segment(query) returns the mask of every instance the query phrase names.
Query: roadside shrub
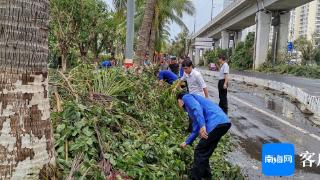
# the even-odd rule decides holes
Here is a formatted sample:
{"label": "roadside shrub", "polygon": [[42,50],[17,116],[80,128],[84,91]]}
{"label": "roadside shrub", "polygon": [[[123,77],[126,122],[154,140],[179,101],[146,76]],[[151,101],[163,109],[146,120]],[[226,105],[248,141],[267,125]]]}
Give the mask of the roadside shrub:
{"label": "roadside shrub", "polygon": [[204,66],[204,59],[202,57],[199,61],[198,67],[199,66]]}
{"label": "roadside shrub", "polygon": [[224,50],[220,48],[216,48],[216,49],[211,51],[207,51],[204,55],[204,58],[206,58],[208,63],[217,63],[218,61],[218,57],[221,55],[225,56],[228,60],[230,58],[228,57],[232,54],[232,50],[230,49],[226,49]]}
{"label": "roadside shrub", "polygon": [[317,49],[315,48],[314,47],[312,42],[308,40],[304,37],[299,37],[298,39],[294,41],[294,44],[297,50],[301,52],[301,61],[302,65],[313,64],[315,59],[315,57],[317,53]]}
{"label": "roadside shrub", "polygon": [[318,66],[309,66],[293,65],[281,64],[273,66],[271,63],[264,63],[258,70],[258,71],[263,72],[270,73],[287,74],[304,77],[310,78],[314,78],[319,79],[320,77],[320,67]]}
{"label": "roadside shrub", "polygon": [[243,42],[239,42],[235,50],[235,53],[230,57],[230,61],[229,63],[231,67],[231,68],[244,70],[247,69],[251,69],[253,66],[253,62],[254,44],[254,40],[255,34],[253,33],[249,33],[247,36],[245,41]]}
{"label": "roadside shrub", "polygon": [[320,65],[320,48],[317,48],[315,54],[315,61],[317,65]]}

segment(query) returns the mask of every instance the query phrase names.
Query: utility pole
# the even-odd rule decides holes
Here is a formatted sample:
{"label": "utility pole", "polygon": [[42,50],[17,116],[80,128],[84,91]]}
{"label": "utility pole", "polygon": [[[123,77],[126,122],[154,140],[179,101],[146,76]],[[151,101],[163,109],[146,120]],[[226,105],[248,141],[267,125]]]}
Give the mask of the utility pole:
{"label": "utility pole", "polygon": [[213,2],[215,0],[212,0],[211,13],[211,21],[213,18],[213,7],[214,9]]}
{"label": "utility pole", "polygon": [[196,23],[196,13],[194,16],[194,23],[193,32],[195,35]]}
{"label": "utility pole", "polygon": [[125,56],[125,60],[124,64],[127,69],[133,65],[133,50],[134,32],[134,20],[135,4],[135,0],[127,0],[127,15],[126,34],[126,47]]}

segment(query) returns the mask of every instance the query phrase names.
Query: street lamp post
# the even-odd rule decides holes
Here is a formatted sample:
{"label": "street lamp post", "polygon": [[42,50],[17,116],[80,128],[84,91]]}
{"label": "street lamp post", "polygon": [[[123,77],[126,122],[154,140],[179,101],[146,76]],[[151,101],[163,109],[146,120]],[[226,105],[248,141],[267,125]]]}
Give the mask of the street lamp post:
{"label": "street lamp post", "polygon": [[132,66],[133,64],[133,50],[134,32],[134,17],[135,5],[135,1],[133,0],[127,0],[127,15],[126,34],[126,44],[125,59],[124,66],[128,68]]}
{"label": "street lamp post", "polygon": [[214,9],[213,2],[215,0],[212,0],[211,13],[211,21],[213,18],[213,7]]}

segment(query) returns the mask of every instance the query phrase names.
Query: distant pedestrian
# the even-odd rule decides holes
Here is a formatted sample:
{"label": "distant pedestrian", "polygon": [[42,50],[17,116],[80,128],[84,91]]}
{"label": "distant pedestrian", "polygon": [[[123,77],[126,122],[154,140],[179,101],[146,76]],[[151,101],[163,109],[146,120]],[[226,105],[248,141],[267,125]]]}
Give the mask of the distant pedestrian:
{"label": "distant pedestrian", "polygon": [[178,80],[178,76],[172,72],[168,70],[163,70],[159,71],[155,71],[157,72],[155,73],[157,76],[158,80],[166,82],[171,85],[175,82],[174,81]]}
{"label": "distant pedestrian", "polygon": [[160,62],[160,68],[159,66],[160,70],[168,70],[168,66],[169,67],[167,63],[164,59],[161,59]]}
{"label": "distant pedestrian", "polygon": [[112,66],[112,62],[108,60],[104,60],[101,64],[101,67],[106,68],[111,68]]}
{"label": "distant pedestrian", "polygon": [[194,154],[194,158],[193,165],[191,173],[192,179],[196,180],[207,179],[211,179],[211,169],[209,164],[209,160],[211,156],[216,148],[221,138],[227,133],[231,126],[231,124],[226,114],[222,111],[220,107],[208,99],[198,95],[190,94],[178,94],[177,99],[179,107],[184,109],[188,113],[189,117],[193,120],[193,128],[192,132],[186,140],[186,141],[179,145],[184,149],[187,145],[191,145],[196,138],[200,135],[201,139],[195,149]]}
{"label": "distant pedestrian", "polygon": [[150,54],[146,53],[144,59],[144,66],[146,66],[147,67],[151,65],[150,58],[149,60],[149,55]]}
{"label": "distant pedestrian", "polygon": [[178,65],[177,60],[175,56],[173,56],[172,58],[171,56],[171,61],[169,67],[172,72],[178,76],[179,74],[179,63]]}
{"label": "distant pedestrian", "polygon": [[220,56],[219,59],[220,69],[218,86],[219,94],[219,98],[220,100],[219,105],[223,111],[227,114],[228,114],[228,106],[227,93],[229,77],[229,66],[226,61],[226,59],[224,56]]}

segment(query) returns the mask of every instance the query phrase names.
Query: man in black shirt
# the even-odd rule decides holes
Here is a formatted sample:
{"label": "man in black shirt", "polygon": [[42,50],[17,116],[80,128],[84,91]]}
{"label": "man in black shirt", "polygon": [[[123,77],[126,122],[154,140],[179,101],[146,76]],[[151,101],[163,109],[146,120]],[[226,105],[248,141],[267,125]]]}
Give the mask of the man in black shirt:
{"label": "man in black shirt", "polygon": [[179,76],[179,64],[177,62],[176,57],[172,56],[174,57],[171,57],[171,62],[169,66],[169,67],[172,72],[178,76]]}

